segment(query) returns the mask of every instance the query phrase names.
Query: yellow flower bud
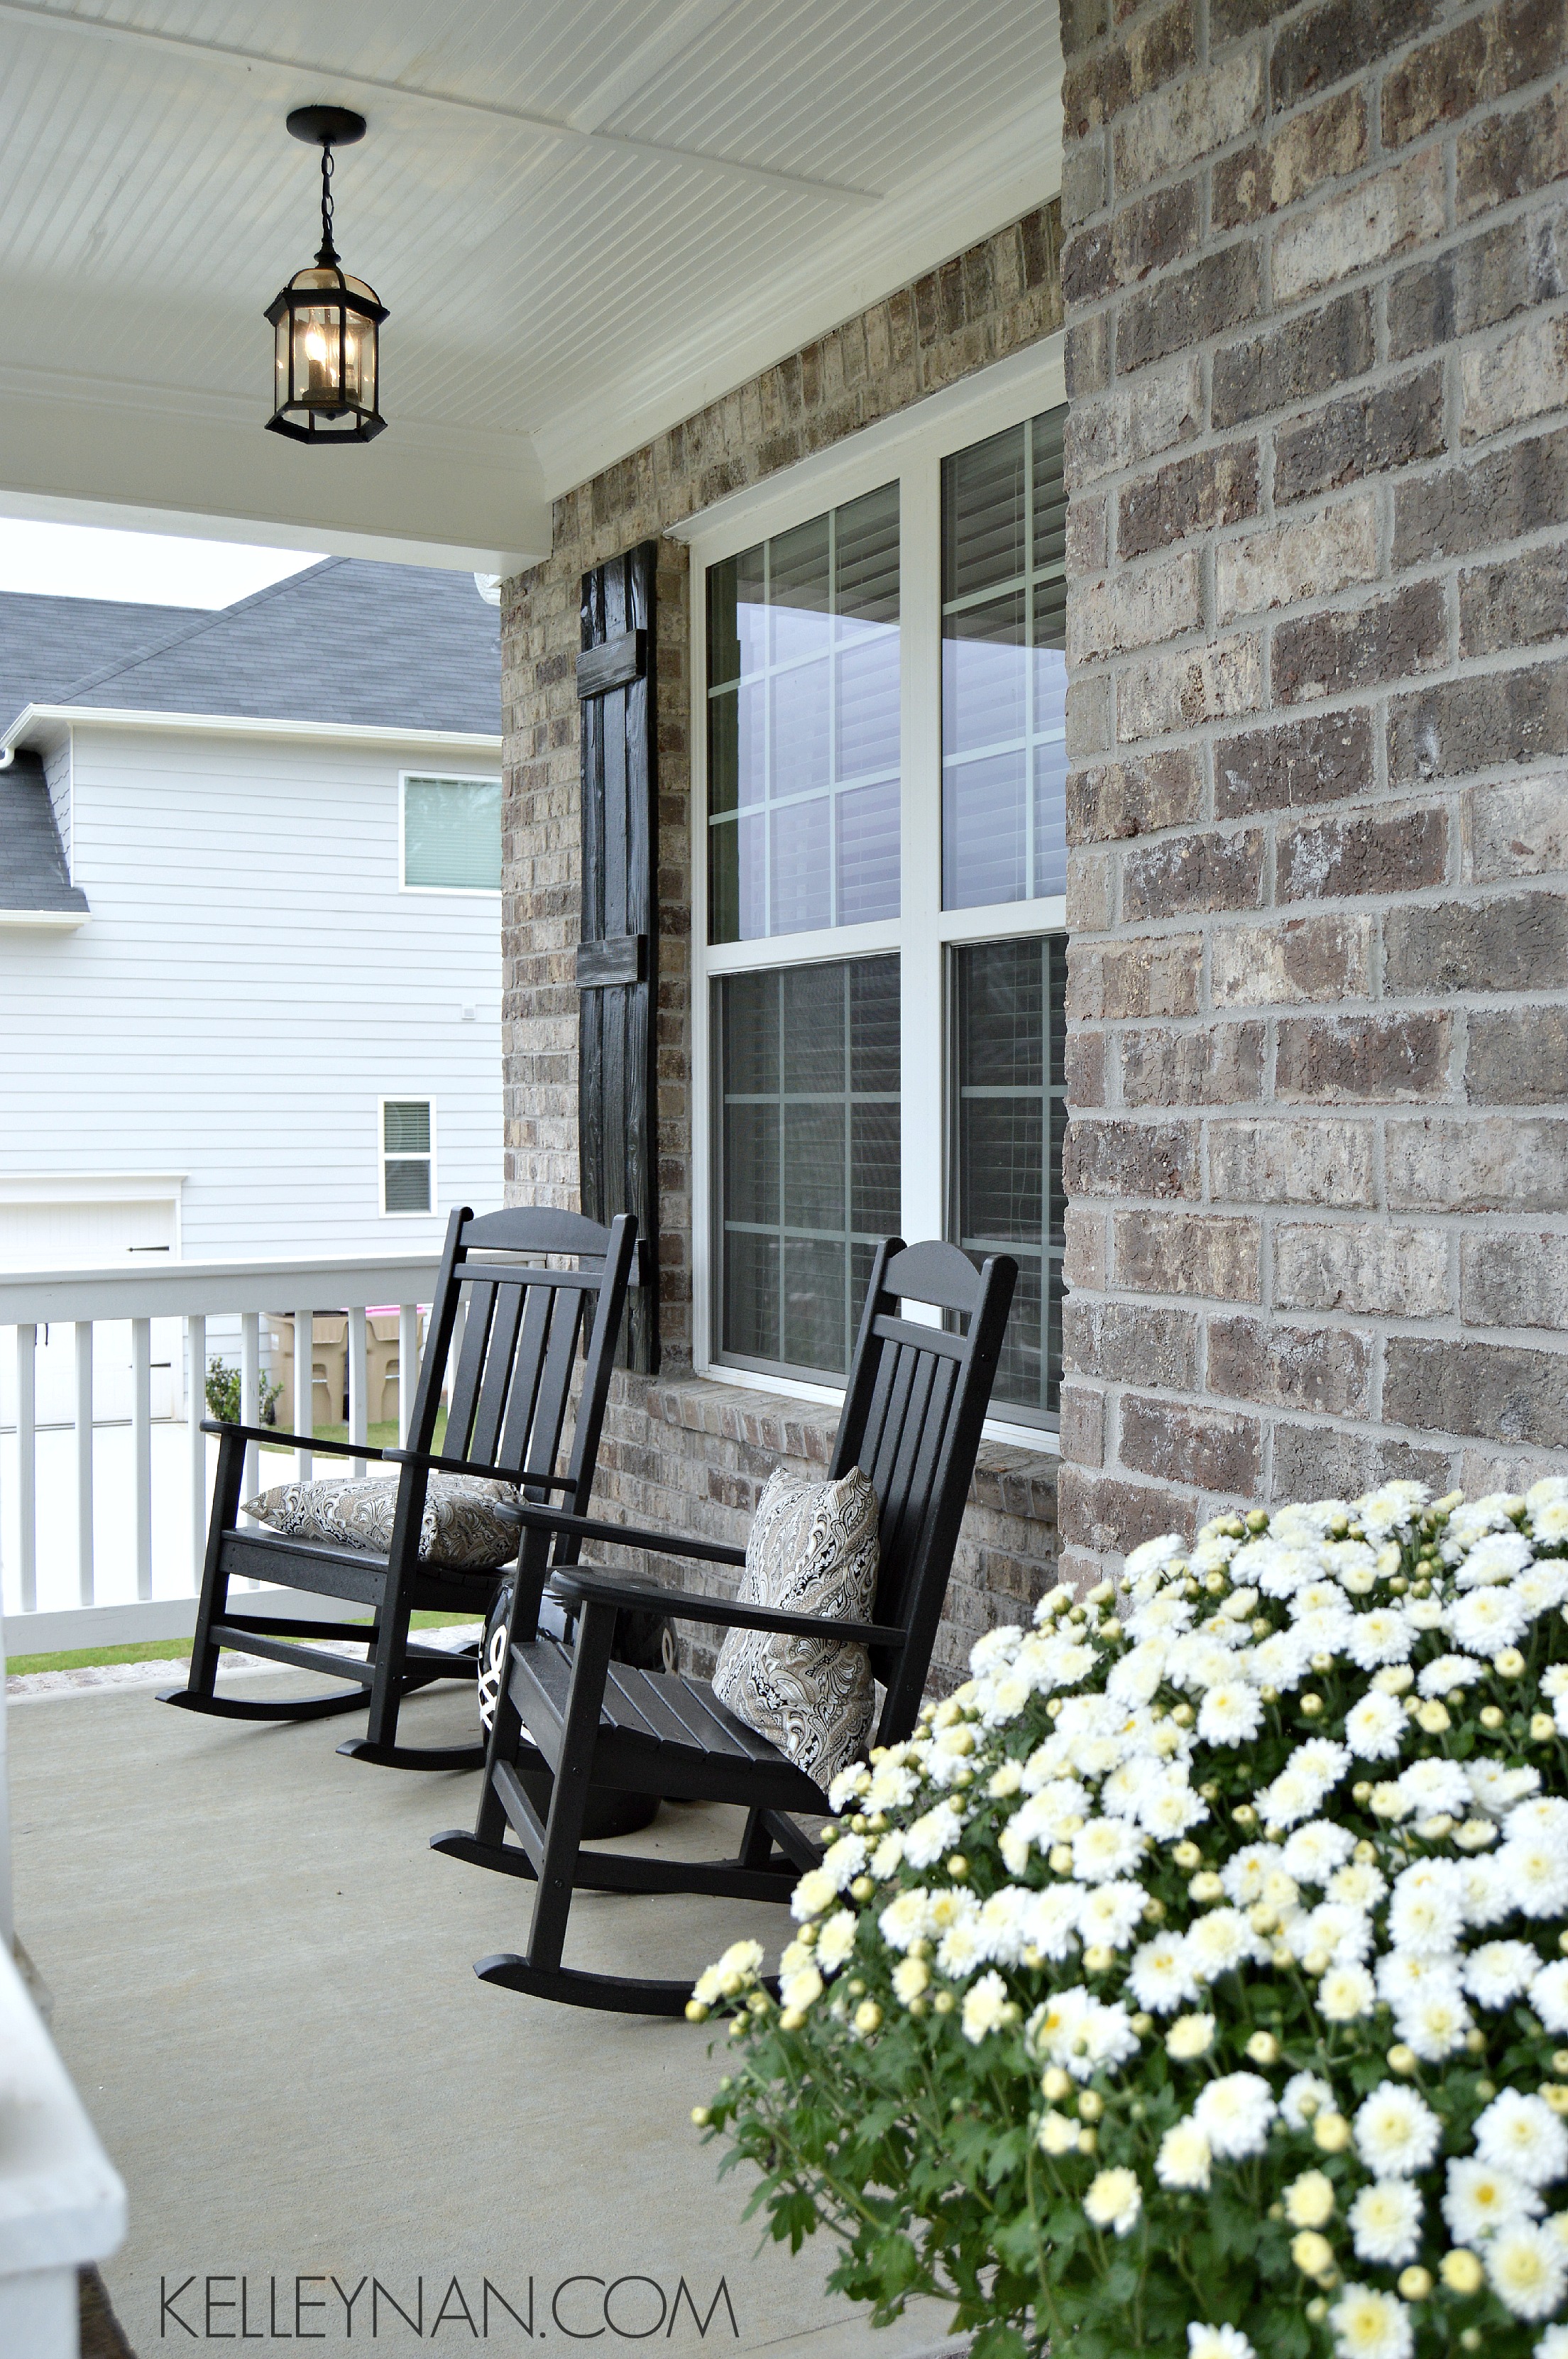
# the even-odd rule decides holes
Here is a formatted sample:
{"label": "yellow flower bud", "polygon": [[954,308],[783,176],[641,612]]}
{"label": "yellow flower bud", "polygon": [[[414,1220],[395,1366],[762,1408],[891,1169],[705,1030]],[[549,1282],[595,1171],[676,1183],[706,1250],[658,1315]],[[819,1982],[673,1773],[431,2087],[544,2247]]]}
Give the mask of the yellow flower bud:
{"label": "yellow flower bud", "polygon": [[1259,2066],[1268,2067],[1277,2063],[1280,2053],[1279,2041],[1273,2034],[1261,2030],[1250,2036],[1246,2045],[1246,2053],[1252,2061]]}
{"label": "yellow flower bud", "polygon": [[1189,1885],[1189,1891],[1192,1899],[1201,1905],[1207,1905],[1224,1897],[1224,1885],[1218,1874],[1211,1870],[1204,1870],[1192,1876]]}
{"label": "yellow flower bud", "polygon": [[1172,1709],[1171,1717],[1178,1726],[1185,1729],[1193,1726],[1196,1715],[1192,1706],[1184,1701]]}
{"label": "yellow flower bud", "polygon": [[1482,1727],[1489,1732],[1494,1732],[1504,1725],[1505,1714],[1501,1708],[1494,1704],[1487,1704],[1482,1708],[1479,1717]]}
{"label": "yellow flower bud", "polygon": [[1519,1677],[1526,1668],[1525,1657],[1517,1647],[1508,1647],[1499,1651],[1493,1660],[1494,1670],[1501,1677],[1512,1679]]}
{"label": "yellow flower bud", "polygon": [[1314,1691],[1308,1691],[1300,1697],[1300,1710],[1303,1718],[1313,1719],[1322,1715],[1324,1706],[1323,1697]]}
{"label": "yellow flower bud", "polygon": [[1095,1975],[1108,1973],[1116,1962],[1116,1951],[1106,1944],[1092,1944],[1084,1950],[1083,1955],[1083,1966],[1088,1973]]}
{"label": "yellow flower bud", "polygon": [[1557,2082],[1542,2083],[1540,2093],[1552,2111],[1559,2115],[1568,2116],[1568,2086]]}
{"label": "yellow flower bud", "polygon": [[1413,2302],[1426,2299],[1433,2289],[1433,2280],[1430,2272],[1422,2267],[1412,2265],[1403,2269],[1397,2281],[1398,2291],[1404,2300]]}
{"label": "yellow flower bud", "polygon": [[1094,2156],[1097,2150],[1098,2137],[1096,2129],[1089,2125],[1083,2125],[1078,2131],[1076,2143],[1078,2151],[1084,2156]]}
{"label": "yellow flower bud", "polygon": [[1097,2122],[1104,2116],[1105,2102],[1100,2093],[1092,2089],[1086,2089],[1078,2096],[1077,2110],[1081,2118],[1087,2122]]}
{"label": "yellow flower bud", "polygon": [[1173,1863],[1181,1871],[1189,1872],[1197,1868],[1201,1864],[1202,1854],[1197,1844],[1185,1839],[1174,1845],[1171,1854]]}
{"label": "yellow flower bud", "polygon": [[1437,1735],[1446,1733],[1452,1725],[1451,1716],[1445,1705],[1433,1697],[1421,1704],[1415,1716],[1420,1726],[1427,1734]]}
{"label": "yellow flower bud", "polygon": [[1053,1874],[1062,1876],[1070,1875],[1073,1868],[1073,1853],[1070,1844],[1059,1843],[1051,1847],[1048,1854],[1048,1863]]}
{"label": "yellow flower bud", "polygon": [[1334,2251],[1326,2238],[1318,2232],[1307,2230],[1300,2233],[1292,2239],[1290,2248],[1292,2260],[1299,2270],[1304,2275],[1317,2279],[1334,2267]]}
{"label": "yellow flower bud", "polygon": [[1462,2295],[1473,2295],[1481,2289],[1485,2275],[1482,2262],[1474,2252],[1463,2247],[1455,2247],[1445,2254],[1440,2265],[1440,2274],[1443,2282],[1451,2290]]}
{"label": "yellow flower bud", "polygon": [[1397,2074],[1406,2077],[1411,2076],[1418,2071],[1418,2060],[1412,2048],[1402,2042],[1398,2042],[1387,2051],[1387,2060],[1390,2070]]}
{"label": "yellow flower bud", "polygon": [[1335,2199],[1333,2184],[1323,2171],[1313,2169],[1303,2173],[1286,2190],[1283,2210],[1290,2224],[1297,2229],[1322,2229],[1334,2213]]}
{"label": "yellow flower bud", "polygon": [[1555,1721],[1552,1714],[1544,1712],[1535,1712],[1530,1718],[1529,1734],[1531,1741],[1539,1744],[1552,1741],[1556,1734]]}
{"label": "yellow flower bud", "polygon": [[850,1897],[858,1904],[863,1906],[874,1897],[876,1886],[872,1878],[863,1874],[854,1879],[849,1887]]}
{"label": "yellow flower bud", "polygon": [[710,2012],[709,2006],[694,1998],[686,2004],[684,2012],[687,2020],[693,2023],[702,2023],[707,2019]]}
{"label": "yellow flower bud", "polygon": [[875,2000],[866,1998],[856,2007],[854,2017],[855,2028],[863,2034],[872,2034],[880,2027],[883,2020],[882,2009]]}
{"label": "yellow flower bud", "polygon": [[1331,2111],[1319,2114],[1313,2123],[1313,2141],[1321,2150],[1333,2154],[1345,2151],[1351,2142],[1351,2125],[1343,2114]]}
{"label": "yellow flower bud", "polygon": [[779,2020],[780,2028],[790,2032],[800,2029],[807,2021],[807,2010],[798,2007],[788,2007],[781,2011]]}
{"label": "yellow flower bud", "polygon": [[933,2009],[938,2015],[946,2016],[953,2012],[956,2004],[953,1994],[949,1990],[942,1990],[938,1993],[932,2002]]}
{"label": "yellow flower bud", "polygon": [[950,1855],[946,1863],[948,1874],[953,1881],[962,1882],[967,1880],[970,1871],[969,1862],[964,1854],[956,1852]]}

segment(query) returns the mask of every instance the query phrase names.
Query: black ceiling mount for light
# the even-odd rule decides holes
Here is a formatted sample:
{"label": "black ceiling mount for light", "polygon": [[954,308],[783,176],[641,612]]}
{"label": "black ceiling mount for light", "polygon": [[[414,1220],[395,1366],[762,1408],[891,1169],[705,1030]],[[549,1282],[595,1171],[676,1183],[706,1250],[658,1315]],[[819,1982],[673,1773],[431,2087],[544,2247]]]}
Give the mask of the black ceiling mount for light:
{"label": "black ceiling mount for light", "polygon": [[368,284],[343,272],[332,238],[332,149],[357,142],[365,134],[365,118],[353,111],[330,105],[310,105],[292,111],[286,127],[298,139],[322,148],[321,243],[313,266],[299,271],[283,288],[265,315],[275,330],[275,408],[267,429],[312,445],[366,442],[382,431],[386,422],[378,409],[378,328],[388,313]]}

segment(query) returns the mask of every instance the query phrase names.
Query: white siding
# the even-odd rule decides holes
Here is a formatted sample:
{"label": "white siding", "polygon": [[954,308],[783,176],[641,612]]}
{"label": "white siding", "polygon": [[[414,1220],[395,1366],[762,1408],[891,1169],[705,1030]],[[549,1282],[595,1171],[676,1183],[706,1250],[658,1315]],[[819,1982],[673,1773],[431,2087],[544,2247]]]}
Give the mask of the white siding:
{"label": "white siding", "polygon": [[[72,875],[91,901],[92,922],[73,934],[0,930],[0,1176],[152,1170],[186,1173],[180,1222],[186,1257],[415,1248],[439,1237],[451,1205],[495,1206],[502,1201],[500,897],[401,893],[398,883],[398,779],[401,769],[484,771],[486,760],[430,746],[389,750],[79,725],[71,758]],[[376,1102],[387,1095],[430,1097],[436,1109],[435,1212],[426,1218],[380,1215]]]}

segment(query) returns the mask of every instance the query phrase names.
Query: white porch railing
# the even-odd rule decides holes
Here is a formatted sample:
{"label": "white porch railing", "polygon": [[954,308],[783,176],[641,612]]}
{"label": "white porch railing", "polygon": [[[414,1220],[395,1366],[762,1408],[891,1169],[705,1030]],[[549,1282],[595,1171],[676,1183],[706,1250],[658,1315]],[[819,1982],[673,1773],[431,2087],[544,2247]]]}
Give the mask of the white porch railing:
{"label": "white porch railing", "polygon": [[[304,1437],[315,1430],[313,1319],[347,1311],[348,1438],[368,1440],[368,1311],[396,1303],[398,1320],[398,1435],[406,1438],[419,1347],[419,1305],[430,1301],[439,1266],[434,1255],[200,1263],[0,1275],[0,1567],[10,1655],[184,1635],[192,1627],[203,1557],[215,1442],[202,1434],[210,1323],[237,1330],[242,1422],[259,1421],[263,1314],[293,1314],[293,1399],[277,1402],[278,1427]],[[278,1457],[277,1480],[310,1476],[310,1451]],[[246,1485],[258,1488],[257,1447],[251,1447]]]}

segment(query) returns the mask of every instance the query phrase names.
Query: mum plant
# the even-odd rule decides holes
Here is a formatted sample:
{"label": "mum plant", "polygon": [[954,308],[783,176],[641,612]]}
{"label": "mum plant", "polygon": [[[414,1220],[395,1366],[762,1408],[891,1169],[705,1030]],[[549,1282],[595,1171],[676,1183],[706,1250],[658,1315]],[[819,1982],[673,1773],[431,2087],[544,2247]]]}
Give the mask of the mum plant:
{"label": "mum plant", "polygon": [[982,2359],[1191,2353],[1191,2359],[1392,2359],[1485,2346],[1497,2359],[1568,2359],[1568,1480],[1469,1503],[1395,1483],[1367,1496],[1230,1516],[1134,1550],[1120,1592],[1053,1590],[1029,1630],[996,1629],[974,1648],[970,1680],[898,1744],[834,1781],[835,1833],[792,1899],[799,1930],[769,1986],[757,1943],[738,1943],[702,1979],[691,2013],[729,2012],[734,2066],[698,2118],[762,2174],[753,2203],[793,2246],[822,2227],[840,2246],[830,2283],[890,2320],[916,2294],[947,2298]]}

